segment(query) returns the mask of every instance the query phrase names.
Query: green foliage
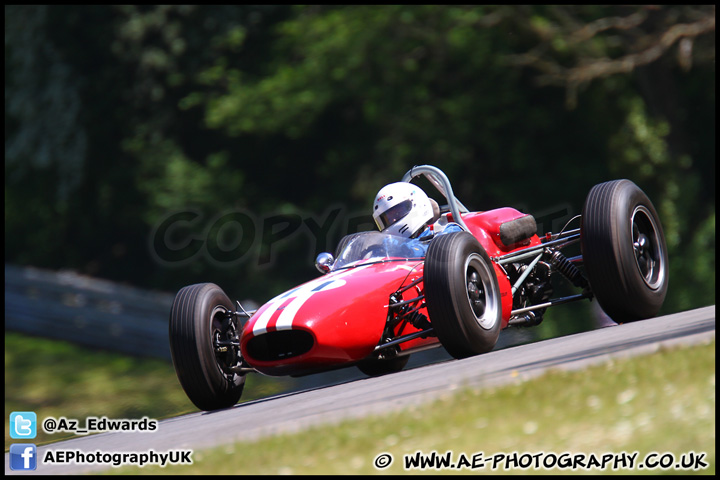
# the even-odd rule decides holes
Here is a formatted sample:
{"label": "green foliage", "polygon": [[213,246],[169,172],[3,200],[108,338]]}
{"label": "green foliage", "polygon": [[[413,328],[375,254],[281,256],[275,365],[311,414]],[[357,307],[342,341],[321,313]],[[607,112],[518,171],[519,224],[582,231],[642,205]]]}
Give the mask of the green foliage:
{"label": "green foliage", "polygon": [[[436,5],[352,6],[6,6],[6,261],[53,268],[71,268],[148,287],[176,290],[188,283],[210,280],[227,287],[232,297],[264,299],[315,274],[310,262],[318,244],[308,232],[273,244],[273,265],[260,265],[257,259],[222,266],[201,255],[181,267],[159,263],[153,255],[151,234],[172,211],[199,209],[207,219],[227,210],[250,209],[258,220],[295,213],[321,222],[331,205],[342,205],[345,216],[368,211],[374,193],[414,165],[428,163],[444,169],[465,205],[480,210],[510,205],[535,213],[571,204],[575,215],[592,185],[613,178],[630,178],[640,185],[658,205],[671,248],[672,281],[668,309],[714,303],[714,267],[694,269],[690,265],[714,265],[714,100],[714,6],[440,6]],[[334,242],[350,228],[340,222],[329,233]]]}
{"label": "green foliage", "polygon": [[[671,278],[674,284],[678,278],[693,285],[693,288],[671,288],[665,307],[666,311],[684,310],[690,305],[705,305],[714,303],[715,275],[707,275],[709,268],[713,268],[715,238],[713,209],[706,218],[700,217],[700,225],[693,224],[699,217],[687,213],[703,203],[699,197],[702,193],[702,172],[692,168],[692,157],[685,153],[674,153],[667,143],[670,127],[667,121],[649,116],[641,97],[629,98],[626,120],[617,134],[610,139],[610,149],[615,153],[610,164],[612,171],[632,179],[646,188],[653,198],[662,221],[671,261]],[[705,216],[705,205],[700,213]]]}

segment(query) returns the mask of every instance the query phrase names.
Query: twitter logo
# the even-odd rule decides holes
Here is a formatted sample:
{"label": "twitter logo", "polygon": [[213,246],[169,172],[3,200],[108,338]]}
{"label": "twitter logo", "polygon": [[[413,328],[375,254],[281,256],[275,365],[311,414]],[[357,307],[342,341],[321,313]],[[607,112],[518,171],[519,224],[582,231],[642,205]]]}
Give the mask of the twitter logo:
{"label": "twitter logo", "polygon": [[31,439],[36,437],[37,431],[37,418],[35,412],[12,412],[10,415],[10,434],[11,438],[20,439]]}

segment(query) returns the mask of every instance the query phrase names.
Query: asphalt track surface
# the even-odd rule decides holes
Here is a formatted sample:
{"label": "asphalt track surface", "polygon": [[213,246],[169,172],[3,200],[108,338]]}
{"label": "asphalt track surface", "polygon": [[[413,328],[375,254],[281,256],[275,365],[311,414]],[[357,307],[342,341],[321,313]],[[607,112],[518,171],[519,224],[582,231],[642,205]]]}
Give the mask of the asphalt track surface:
{"label": "asphalt track surface", "polygon": [[[549,369],[563,369],[574,370],[605,362],[612,358],[625,358],[654,352],[662,347],[678,345],[695,345],[710,342],[715,336],[715,305],[624,325],[613,325],[600,329],[503,349],[468,359],[446,361],[376,378],[363,378],[339,384],[279,395],[238,404],[232,408],[211,412],[199,412],[161,421],[154,432],[121,433],[102,433],[37,447],[38,458],[42,459],[47,450],[76,450],[88,452],[165,452],[172,449],[198,450],[235,441],[252,440],[277,433],[296,432],[313,426],[399,410],[425,403],[464,387],[474,388],[504,384],[541,375]],[[9,470],[9,454],[5,454],[5,474],[71,474],[92,472],[112,467],[80,465],[49,465],[39,463],[35,472],[19,472]]]}

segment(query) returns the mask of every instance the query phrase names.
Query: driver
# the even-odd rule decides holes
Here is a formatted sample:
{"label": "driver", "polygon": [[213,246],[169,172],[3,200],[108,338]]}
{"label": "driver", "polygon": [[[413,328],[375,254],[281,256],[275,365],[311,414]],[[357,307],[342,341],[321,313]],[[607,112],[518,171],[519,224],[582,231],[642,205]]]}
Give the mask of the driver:
{"label": "driver", "polygon": [[441,232],[462,231],[461,227],[454,223],[449,224],[440,220],[440,211],[437,202],[427,196],[425,192],[417,186],[406,182],[398,182],[387,185],[380,190],[376,196],[373,207],[373,216],[379,231],[411,239],[428,239]]}

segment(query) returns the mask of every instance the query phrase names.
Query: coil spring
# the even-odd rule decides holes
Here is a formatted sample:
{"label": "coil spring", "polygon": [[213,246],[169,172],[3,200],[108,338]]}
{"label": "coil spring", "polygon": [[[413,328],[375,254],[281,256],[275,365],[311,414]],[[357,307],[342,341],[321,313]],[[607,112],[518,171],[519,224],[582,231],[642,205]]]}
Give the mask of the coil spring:
{"label": "coil spring", "polygon": [[571,263],[560,251],[555,251],[551,257],[551,262],[553,266],[577,287],[584,288],[587,286],[587,281],[576,266]]}

